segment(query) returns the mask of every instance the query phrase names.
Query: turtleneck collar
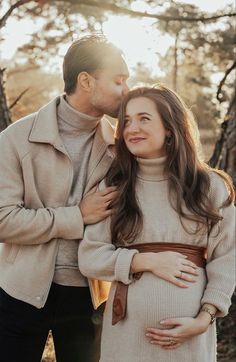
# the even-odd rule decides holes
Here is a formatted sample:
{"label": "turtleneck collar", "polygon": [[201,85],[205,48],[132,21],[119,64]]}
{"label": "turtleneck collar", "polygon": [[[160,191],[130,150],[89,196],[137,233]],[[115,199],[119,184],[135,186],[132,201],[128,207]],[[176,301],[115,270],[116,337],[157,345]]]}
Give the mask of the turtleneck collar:
{"label": "turtleneck collar", "polygon": [[136,159],[138,163],[139,167],[138,173],[138,177],[144,180],[151,181],[160,181],[167,180],[168,176],[164,173],[165,164],[166,160],[166,156],[154,159],[146,159],[137,157]]}
{"label": "turtleneck collar", "polygon": [[81,112],[80,112],[74,108],[66,101],[65,96],[66,95],[62,95],[60,98],[60,102],[57,109],[57,112],[59,119],[75,130],[85,132],[89,132],[95,129],[98,124],[100,120],[100,116],[99,118],[88,115]]}

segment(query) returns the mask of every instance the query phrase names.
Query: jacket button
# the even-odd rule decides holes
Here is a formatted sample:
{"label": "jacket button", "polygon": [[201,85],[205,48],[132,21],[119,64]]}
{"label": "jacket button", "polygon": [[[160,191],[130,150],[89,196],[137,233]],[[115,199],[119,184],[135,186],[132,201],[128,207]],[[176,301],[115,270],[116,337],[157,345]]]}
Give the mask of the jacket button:
{"label": "jacket button", "polygon": [[41,298],[42,297],[38,296],[37,295],[36,300],[41,300]]}

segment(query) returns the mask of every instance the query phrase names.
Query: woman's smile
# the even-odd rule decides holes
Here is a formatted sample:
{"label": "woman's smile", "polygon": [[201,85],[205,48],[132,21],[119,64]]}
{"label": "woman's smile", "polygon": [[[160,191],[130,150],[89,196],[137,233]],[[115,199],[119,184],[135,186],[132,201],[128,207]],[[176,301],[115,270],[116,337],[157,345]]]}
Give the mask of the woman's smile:
{"label": "woman's smile", "polygon": [[128,142],[133,143],[138,143],[146,139],[147,138],[139,137],[133,137],[129,139]]}

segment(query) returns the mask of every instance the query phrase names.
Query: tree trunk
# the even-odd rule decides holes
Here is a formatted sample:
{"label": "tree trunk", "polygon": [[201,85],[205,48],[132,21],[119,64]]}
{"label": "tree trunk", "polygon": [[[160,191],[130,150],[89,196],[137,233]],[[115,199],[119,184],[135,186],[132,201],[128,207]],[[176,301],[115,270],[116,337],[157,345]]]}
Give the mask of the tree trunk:
{"label": "tree trunk", "polygon": [[[209,163],[213,167],[225,170],[232,178],[236,188],[236,92],[232,98],[232,99],[224,121],[222,124],[222,128],[220,136],[216,144],[215,149]],[[229,314],[223,319],[219,318],[217,321],[218,339],[218,361],[228,361],[236,357],[236,291],[235,291],[232,299],[232,303]]]}
{"label": "tree trunk", "polygon": [[7,126],[11,124],[11,119],[10,112],[8,107],[5,93],[3,75],[4,77],[4,69],[0,68],[0,132],[6,128]]}
{"label": "tree trunk", "polygon": [[179,33],[177,33],[175,38],[174,53],[174,60],[173,77],[173,88],[177,93],[177,89],[178,73],[178,47]]}
{"label": "tree trunk", "polygon": [[216,167],[225,171],[232,177],[235,188],[236,186],[236,92],[232,98],[229,108],[221,127],[222,128],[220,136],[216,143],[214,151],[212,156],[209,162],[209,166]]}

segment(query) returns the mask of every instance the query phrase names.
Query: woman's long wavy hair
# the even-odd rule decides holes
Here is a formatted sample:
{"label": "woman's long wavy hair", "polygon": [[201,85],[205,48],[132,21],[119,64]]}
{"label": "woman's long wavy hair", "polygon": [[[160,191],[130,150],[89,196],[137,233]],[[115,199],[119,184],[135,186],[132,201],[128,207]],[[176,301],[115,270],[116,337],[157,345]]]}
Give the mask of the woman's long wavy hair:
{"label": "woman's long wavy hair", "polygon": [[[141,97],[145,97],[154,102],[162,120],[164,126],[170,136],[166,145],[166,160],[165,171],[168,175],[169,189],[169,198],[172,206],[180,216],[181,222],[184,227],[183,219],[193,220],[197,222],[197,233],[203,226],[209,231],[218,221],[222,219],[218,210],[214,209],[209,197],[209,190],[210,184],[209,171],[212,170],[207,164],[202,161],[200,155],[198,130],[193,118],[192,114],[177,94],[163,85],[156,85],[153,87],[141,87],[130,91],[125,97],[122,102],[118,118],[115,143],[116,151],[116,157],[106,178],[107,185],[116,185],[118,188],[118,193],[116,198],[112,204],[116,211],[112,216],[111,221],[111,232],[113,245],[122,245],[133,242],[142,229],[143,223],[142,213],[138,204],[136,193],[136,181],[138,166],[135,156],[130,153],[126,146],[123,136],[127,103],[132,99]],[[232,183],[229,176],[222,171],[213,170],[221,175],[229,189],[229,197],[222,206],[226,206],[233,200],[234,194]]]}

